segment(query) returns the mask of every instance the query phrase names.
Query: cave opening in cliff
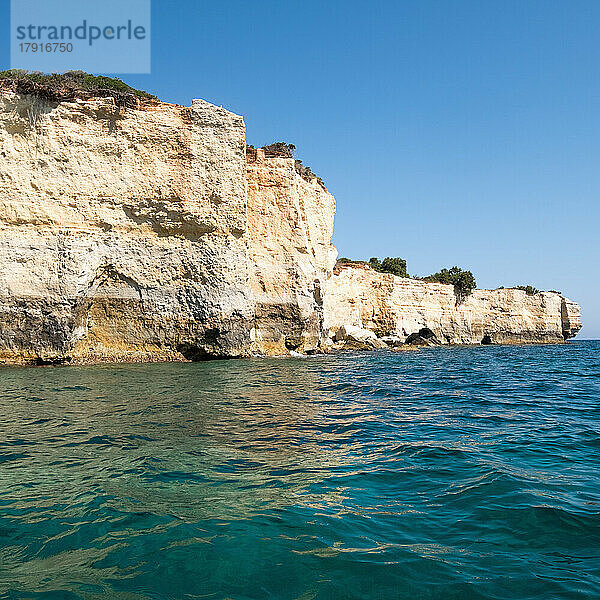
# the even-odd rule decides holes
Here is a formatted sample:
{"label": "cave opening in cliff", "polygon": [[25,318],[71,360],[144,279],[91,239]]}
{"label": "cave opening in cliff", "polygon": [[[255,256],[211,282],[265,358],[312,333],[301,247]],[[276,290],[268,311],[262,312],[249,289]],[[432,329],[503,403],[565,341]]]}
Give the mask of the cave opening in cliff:
{"label": "cave opening in cliff", "polygon": [[487,335],[484,335],[481,341],[481,344],[484,345],[491,345],[492,343],[490,335],[486,334]]}
{"label": "cave opening in cliff", "polygon": [[186,360],[193,362],[201,362],[215,360],[221,358],[208,352],[203,348],[196,345],[185,343],[187,344],[181,344],[177,347],[177,351],[181,353]]}

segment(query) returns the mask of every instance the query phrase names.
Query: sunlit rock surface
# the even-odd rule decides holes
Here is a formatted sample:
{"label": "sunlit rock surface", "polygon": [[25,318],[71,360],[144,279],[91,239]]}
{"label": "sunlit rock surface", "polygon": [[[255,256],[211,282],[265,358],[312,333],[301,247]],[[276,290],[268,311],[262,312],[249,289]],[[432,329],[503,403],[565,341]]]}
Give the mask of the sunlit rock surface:
{"label": "sunlit rock surface", "polygon": [[250,267],[250,285],[256,305],[256,315],[254,339],[258,350],[270,354],[281,354],[288,350],[313,351],[319,347],[323,326],[323,297],[327,280],[331,275],[337,253],[331,242],[335,209],[335,200],[315,177],[305,181],[297,172],[292,158],[264,158],[264,152],[259,150],[248,157],[248,232]]}
{"label": "sunlit rock surface", "polygon": [[349,267],[333,270],[337,253],[331,242],[336,202],[320,180],[297,167],[292,158],[266,158],[261,150],[247,154],[243,118],[199,99],[190,108],[154,101],[131,108],[116,107],[113,98],[53,102],[5,91],[0,97],[0,362],[58,363],[63,362],[177,360],[312,352],[330,349],[343,333],[347,344],[366,344],[355,340],[358,330],[375,333],[367,341],[370,348],[384,347],[383,336],[395,347],[425,327],[435,335],[435,343],[559,342],[575,335],[581,326],[578,305],[553,292],[529,296],[518,290],[476,291],[459,303],[452,288]]}
{"label": "sunlit rock surface", "polygon": [[238,356],[248,354],[254,305],[248,283],[246,193],[245,132],[243,118],[198,99],[189,108],[161,103],[138,110],[116,108],[112,99],[51,103],[33,97],[5,94],[0,105],[0,358],[57,361],[68,359],[144,360],[212,356]]}
{"label": "sunlit rock surface", "polygon": [[373,331],[379,336],[396,336],[404,339],[425,329],[432,331],[439,344],[472,344],[561,342],[574,336],[581,327],[579,306],[555,292],[542,292],[529,297],[523,290],[511,289],[483,290],[476,289],[464,299],[456,296],[453,286],[416,280],[377,272],[365,266],[349,266],[338,267],[329,282],[325,299],[325,327],[333,336],[341,326],[352,325]]}

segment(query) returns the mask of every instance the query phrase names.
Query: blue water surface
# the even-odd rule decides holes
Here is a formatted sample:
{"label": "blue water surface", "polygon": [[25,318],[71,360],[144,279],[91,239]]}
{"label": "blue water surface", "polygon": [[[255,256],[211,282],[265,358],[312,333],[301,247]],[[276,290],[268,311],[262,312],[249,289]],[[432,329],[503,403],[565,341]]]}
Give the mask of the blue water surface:
{"label": "blue water surface", "polygon": [[242,600],[461,599],[600,599],[600,341],[547,346],[430,348],[415,352],[380,352],[292,359],[261,359],[197,363],[0,369],[0,597],[12,599],[227,599]]}

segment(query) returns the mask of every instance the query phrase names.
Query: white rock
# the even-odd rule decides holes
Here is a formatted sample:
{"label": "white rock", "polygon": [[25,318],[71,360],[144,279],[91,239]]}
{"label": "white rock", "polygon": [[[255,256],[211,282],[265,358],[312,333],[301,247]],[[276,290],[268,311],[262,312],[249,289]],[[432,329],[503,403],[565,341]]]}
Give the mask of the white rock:
{"label": "white rock", "polygon": [[419,332],[423,328],[430,328],[441,344],[480,344],[488,335],[490,343],[557,343],[575,335],[581,327],[578,305],[555,292],[544,292],[531,296],[518,289],[475,290],[462,302],[458,303],[452,286],[399,277],[374,271],[365,267],[342,266],[329,280],[325,297],[325,327],[335,331],[341,327],[351,325],[405,339],[410,334]]}

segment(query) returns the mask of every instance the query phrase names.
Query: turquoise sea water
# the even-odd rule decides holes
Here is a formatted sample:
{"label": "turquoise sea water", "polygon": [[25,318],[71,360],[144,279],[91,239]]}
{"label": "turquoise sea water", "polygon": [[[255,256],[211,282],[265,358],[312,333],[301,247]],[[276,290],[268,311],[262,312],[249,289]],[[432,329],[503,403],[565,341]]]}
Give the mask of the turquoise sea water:
{"label": "turquoise sea water", "polygon": [[0,597],[13,599],[283,599],[591,599],[600,598],[600,342],[575,342],[564,346],[436,348],[409,353],[382,352],[297,359],[274,359],[178,364],[0,369]]}

